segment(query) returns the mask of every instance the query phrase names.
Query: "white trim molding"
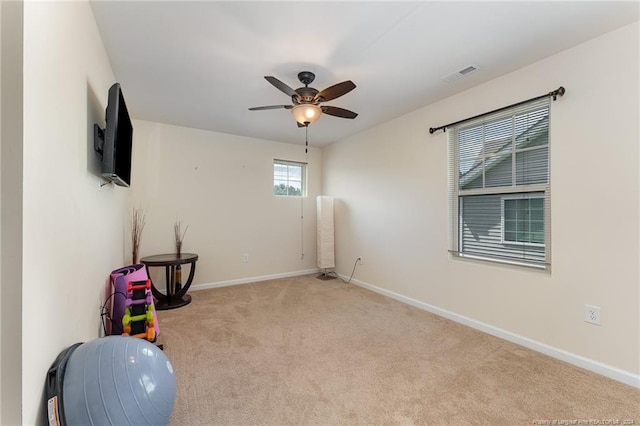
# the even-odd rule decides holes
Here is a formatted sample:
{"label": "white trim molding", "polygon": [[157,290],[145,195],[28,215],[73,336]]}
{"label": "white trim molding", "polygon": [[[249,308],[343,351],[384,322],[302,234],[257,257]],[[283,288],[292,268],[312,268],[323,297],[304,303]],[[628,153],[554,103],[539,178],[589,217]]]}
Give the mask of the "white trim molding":
{"label": "white trim molding", "polygon": [[[367,283],[356,279],[351,279],[352,284],[368,289],[377,293],[456,322],[508,341],[525,347],[576,366],[601,375],[640,389],[640,374],[635,374],[604,363],[575,354],[516,334],[493,326],[420,301]],[[339,275],[346,280],[348,276]]]}
{"label": "white trim molding", "polygon": [[292,277],[312,274],[321,272],[319,268],[312,269],[268,275],[250,277],[216,282],[193,285],[189,288],[189,291],[196,291],[215,288],[246,284],[275,279]]}

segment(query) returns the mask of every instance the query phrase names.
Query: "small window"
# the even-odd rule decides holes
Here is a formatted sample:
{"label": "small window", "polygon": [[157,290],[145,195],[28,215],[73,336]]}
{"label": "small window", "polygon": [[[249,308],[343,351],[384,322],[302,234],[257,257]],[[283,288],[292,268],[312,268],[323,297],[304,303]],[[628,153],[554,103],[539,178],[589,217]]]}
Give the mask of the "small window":
{"label": "small window", "polygon": [[274,160],[273,183],[273,194],[279,196],[306,196],[306,164],[304,163],[295,162],[280,160]]}
{"label": "small window", "polygon": [[539,246],[544,246],[545,243],[544,196],[543,192],[536,194],[523,194],[520,196],[502,196],[502,221],[503,243],[508,244],[525,244]]}

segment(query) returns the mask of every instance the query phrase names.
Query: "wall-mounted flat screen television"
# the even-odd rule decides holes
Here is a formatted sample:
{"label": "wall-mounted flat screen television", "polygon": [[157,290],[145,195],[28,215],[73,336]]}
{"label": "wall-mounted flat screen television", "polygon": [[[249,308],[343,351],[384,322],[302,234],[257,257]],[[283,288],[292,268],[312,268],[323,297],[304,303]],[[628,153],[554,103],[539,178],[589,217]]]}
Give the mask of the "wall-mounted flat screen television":
{"label": "wall-mounted flat screen television", "polygon": [[97,152],[102,154],[101,168],[102,176],[119,186],[129,187],[131,183],[131,168],[133,133],[133,128],[123,94],[119,83],[115,83],[110,87],[108,95],[108,103],[105,114],[106,128],[102,130],[98,124],[94,124],[94,147]]}

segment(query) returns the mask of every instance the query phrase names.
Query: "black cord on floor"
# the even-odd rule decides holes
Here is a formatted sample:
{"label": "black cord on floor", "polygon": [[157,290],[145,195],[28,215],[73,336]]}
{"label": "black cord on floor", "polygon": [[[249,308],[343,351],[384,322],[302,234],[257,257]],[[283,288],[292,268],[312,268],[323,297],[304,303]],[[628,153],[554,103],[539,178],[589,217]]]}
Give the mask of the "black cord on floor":
{"label": "black cord on floor", "polygon": [[100,308],[100,318],[105,337],[107,334],[107,330],[106,325],[105,318],[110,321],[112,321],[110,308],[107,305],[110,299],[117,294],[122,295],[126,300],[126,294],[119,292],[115,292],[110,295],[107,298]]}
{"label": "black cord on floor", "polygon": [[357,264],[360,259],[359,257],[354,263],[354,266],[351,275],[347,281],[346,281],[339,276],[336,272],[332,271],[326,273],[326,275],[339,279],[344,282],[344,283],[349,284],[355,272],[357,265]]}

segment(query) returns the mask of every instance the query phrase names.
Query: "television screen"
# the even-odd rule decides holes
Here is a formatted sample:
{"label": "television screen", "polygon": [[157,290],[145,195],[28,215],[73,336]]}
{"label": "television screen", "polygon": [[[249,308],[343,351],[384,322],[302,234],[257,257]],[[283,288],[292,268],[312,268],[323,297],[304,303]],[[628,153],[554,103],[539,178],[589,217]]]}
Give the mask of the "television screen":
{"label": "television screen", "polygon": [[133,129],[123,94],[119,83],[115,83],[109,90],[108,103],[106,110],[106,127],[104,131],[103,160],[102,158],[102,175],[117,185],[126,187],[130,186],[131,180],[131,167],[132,147]]}

